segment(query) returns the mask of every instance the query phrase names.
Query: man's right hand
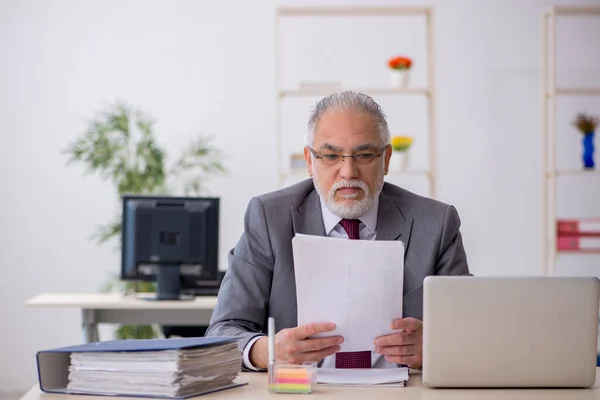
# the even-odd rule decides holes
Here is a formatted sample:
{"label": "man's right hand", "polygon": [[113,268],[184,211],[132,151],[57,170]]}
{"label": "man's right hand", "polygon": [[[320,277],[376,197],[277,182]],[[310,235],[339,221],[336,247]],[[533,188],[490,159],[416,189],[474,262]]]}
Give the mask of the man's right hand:
{"label": "man's right hand", "polygon": [[[292,328],[283,329],[275,335],[275,346],[276,360],[281,361],[285,361],[291,364],[299,364],[305,361],[314,361],[318,362],[326,357],[334,354],[340,351],[340,344],[344,342],[342,336],[334,336],[314,338],[308,338],[314,335],[333,331],[336,326],[332,323],[314,323]],[[265,369],[268,367],[268,337],[262,337],[255,342],[250,350],[249,358],[250,357],[251,364],[258,368]]]}

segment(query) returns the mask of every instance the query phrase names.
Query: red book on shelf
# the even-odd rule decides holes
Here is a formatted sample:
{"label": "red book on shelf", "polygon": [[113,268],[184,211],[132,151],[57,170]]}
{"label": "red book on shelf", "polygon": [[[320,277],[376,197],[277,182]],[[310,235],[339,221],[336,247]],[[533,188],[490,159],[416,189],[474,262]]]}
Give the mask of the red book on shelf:
{"label": "red book on shelf", "polygon": [[557,223],[557,227],[558,235],[563,235],[600,236],[600,218],[586,218],[582,219],[558,220]]}
{"label": "red book on shelf", "polygon": [[600,252],[600,237],[561,236],[557,237],[557,249],[561,251],[587,251]]}

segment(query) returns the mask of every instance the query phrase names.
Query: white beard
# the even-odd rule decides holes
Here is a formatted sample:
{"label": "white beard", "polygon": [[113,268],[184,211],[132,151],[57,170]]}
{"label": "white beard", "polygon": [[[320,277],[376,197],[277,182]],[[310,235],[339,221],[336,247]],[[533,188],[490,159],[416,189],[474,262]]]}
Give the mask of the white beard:
{"label": "white beard", "polygon": [[[326,197],[322,190],[321,183],[317,172],[313,169],[313,179],[314,185],[318,193],[324,202],[329,211],[343,219],[356,219],[367,213],[372,207],[374,203],[378,198],[384,185],[384,174],[383,168],[375,183],[375,190],[371,194],[368,187],[363,181],[357,180],[342,180],[335,182]],[[359,200],[353,200],[348,204],[343,204],[336,202],[335,197],[336,191],[342,187],[355,187],[364,190],[364,196]],[[345,195],[344,198],[349,199],[357,196],[357,194]]]}

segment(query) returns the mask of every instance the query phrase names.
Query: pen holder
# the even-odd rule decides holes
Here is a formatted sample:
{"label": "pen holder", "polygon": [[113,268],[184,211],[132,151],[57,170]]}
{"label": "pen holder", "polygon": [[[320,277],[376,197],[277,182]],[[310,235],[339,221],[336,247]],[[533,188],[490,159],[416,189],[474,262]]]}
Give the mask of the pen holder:
{"label": "pen holder", "polygon": [[289,393],[308,394],[312,393],[316,386],[317,380],[317,362],[305,362],[301,364],[289,364],[286,362],[277,362],[268,368],[268,381],[269,392],[276,393]]}

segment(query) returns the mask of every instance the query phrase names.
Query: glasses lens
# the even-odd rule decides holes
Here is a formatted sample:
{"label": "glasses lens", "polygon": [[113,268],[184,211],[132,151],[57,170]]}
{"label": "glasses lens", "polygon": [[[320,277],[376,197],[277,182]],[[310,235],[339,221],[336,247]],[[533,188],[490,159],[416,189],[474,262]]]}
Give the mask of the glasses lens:
{"label": "glasses lens", "polygon": [[360,153],[355,156],[356,161],[361,164],[367,164],[373,161],[376,155],[373,153]]}
{"label": "glasses lens", "polygon": [[323,154],[321,159],[324,164],[330,166],[332,166],[336,164],[340,161],[342,157],[340,155],[331,153],[332,154]]}

